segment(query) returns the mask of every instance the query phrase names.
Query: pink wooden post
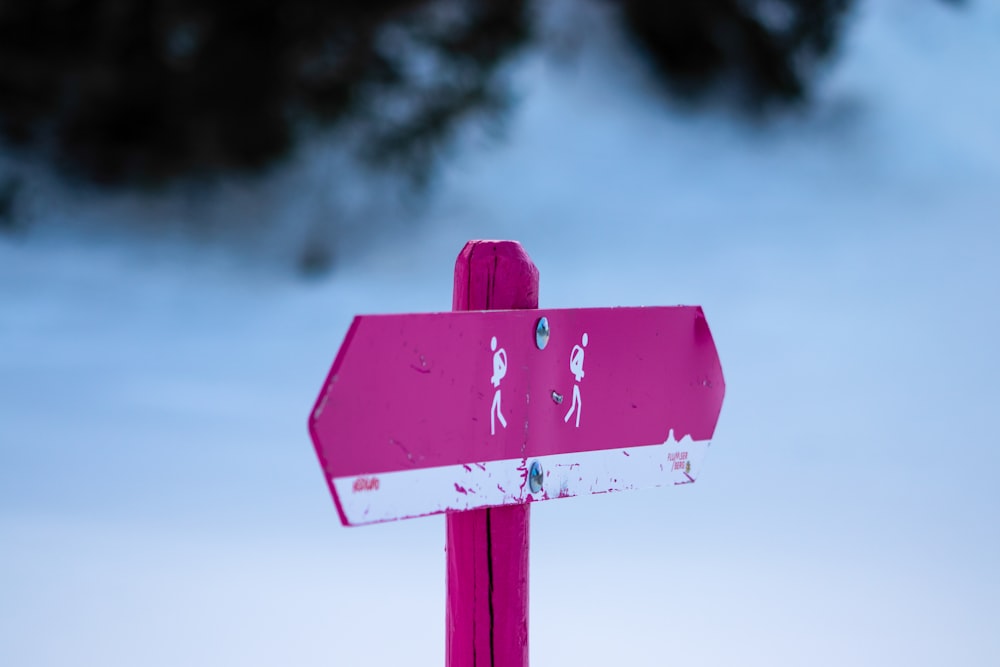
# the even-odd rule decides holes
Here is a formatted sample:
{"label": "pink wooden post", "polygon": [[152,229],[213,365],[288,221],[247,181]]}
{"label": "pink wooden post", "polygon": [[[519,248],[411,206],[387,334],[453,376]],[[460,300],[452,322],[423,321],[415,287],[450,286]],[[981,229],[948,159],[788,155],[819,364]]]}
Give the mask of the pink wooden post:
{"label": "pink wooden post", "polygon": [[[446,666],[451,667],[528,667],[528,569],[530,504],[520,504],[447,514],[447,555]],[[453,310],[538,309],[539,272],[520,244],[512,241],[469,241],[455,262]]]}

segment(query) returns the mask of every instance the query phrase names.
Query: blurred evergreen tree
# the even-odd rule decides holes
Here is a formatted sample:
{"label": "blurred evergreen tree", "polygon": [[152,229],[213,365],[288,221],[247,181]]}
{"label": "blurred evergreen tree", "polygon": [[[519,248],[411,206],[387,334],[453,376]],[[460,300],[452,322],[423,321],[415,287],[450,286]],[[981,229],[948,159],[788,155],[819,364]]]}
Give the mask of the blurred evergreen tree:
{"label": "blurred evergreen tree", "polygon": [[[527,42],[531,34],[529,0],[250,0],[235,3],[218,0],[0,0],[0,136],[10,144],[39,147],[61,166],[90,180],[110,184],[154,183],[180,176],[263,167],[289,151],[301,130],[317,124],[345,126],[372,161],[407,165],[414,174],[425,173],[436,148],[466,117],[500,112],[508,102],[496,75],[501,64]],[[804,98],[813,63],[832,51],[850,0],[607,0],[618,4],[623,25],[674,91],[693,98],[719,83],[734,82],[750,106]]]}
{"label": "blurred evergreen tree", "polygon": [[689,99],[698,98],[720,84],[733,86],[738,100],[749,109],[759,109],[773,102],[787,103],[804,99],[817,63],[830,54],[837,42],[851,0],[617,0],[626,29],[642,51],[646,53],[661,77],[674,93]]}
{"label": "blurred evergreen tree", "polygon": [[371,158],[419,164],[462,116],[501,109],[506,99],[492,77],[499,64],[529,38],[526,0],[246,0],[237,3],[220,0],[0,0],[0,134],[12,145],[33,145],[48,151],[59,164],[94,181],[112,184],[155,182],[182,175],[262,167],[291,149],[298,129],[311,123],[332,124],[353,120]]}

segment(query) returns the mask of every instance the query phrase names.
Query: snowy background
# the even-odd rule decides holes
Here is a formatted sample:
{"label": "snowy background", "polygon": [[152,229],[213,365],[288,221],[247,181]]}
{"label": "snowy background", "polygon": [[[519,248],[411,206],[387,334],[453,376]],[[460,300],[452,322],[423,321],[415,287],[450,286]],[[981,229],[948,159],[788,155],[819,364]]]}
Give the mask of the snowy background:
{"label": "snowy background", "polygon": [[[42,219],[24,235],[0,238],[0,665],[441,665],[444,652],[444,520],[440,517],[355,529],[341,528],[305,431],[308,411],[354,313],[448,310],[454,257],[468,238],[519,239],[540,269],[542,307],[701,303],[713,330],[727,379],[726,403],[703,475],[697,485],[549,502],[532,507],[531,656],[535,665],[1000,665],[1000,443],[993,430],[998,408],[1000,286],[1000,6],[983,0],[958,12],[938,2],[863,2],[854,15],[842,56],[821,84],[814,112],[758,127],[719,111],[696,114],[669,107],[615,36],[592,26],[570,57],[539,50],[521,59],[514,77],[522,100],[500,145],[467,142],[418,216],[339,254],[332,273],[311,281],[273,268],[260,269],[218,244],[78,231],[77,221],[142,213],[142,200],[106,200],[73,193],[45,197]],[[272,213],[297,221],[331,172],[319,151],[263,189]],[[260,204],[233,185],[239,215]],[[183,215],[183,206],[158,202],[156,215]]]}

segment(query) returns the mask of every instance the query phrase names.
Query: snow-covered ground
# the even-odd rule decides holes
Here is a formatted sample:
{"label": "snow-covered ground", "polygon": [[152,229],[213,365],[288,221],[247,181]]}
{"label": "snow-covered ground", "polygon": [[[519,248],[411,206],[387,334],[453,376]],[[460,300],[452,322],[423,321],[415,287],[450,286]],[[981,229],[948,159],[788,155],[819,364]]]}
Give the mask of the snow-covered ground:
{"label": "snow-covered ground", "polygon": [[1000,659],[1000,444],[994,430],[1000,397],[1000,356],[994,347],[1000,322],[1000,88],[1000,7],[981,1],[957,12],[940,2],[863,2],[841,59],[822,86],[815,113],[757,129],[718,111],[694,116],[665,104],[613,35],[590,32],[569,64],[538,54],[525,58],[515,76],[523,100],[500,147],[468,146],[449,166],[420,223],[395,227],[362,251],[342,256],[330,276],[309,282],[270,270],[261,271],[192,244],[77,236],[59,229],[0,239],[0,665],[440,665],[444,658],[444,537],[441,517],[355,529],[340,528],[305,430],[306,415],[354,313],[447,310],[454,256],[469,238],[518,238],[541,269],[543,307],[699,303],[706,309],[726,371],[727,397],[712,450],[698,485],[542,503],[532,508],[531,654],[536,665],[996,665]]}

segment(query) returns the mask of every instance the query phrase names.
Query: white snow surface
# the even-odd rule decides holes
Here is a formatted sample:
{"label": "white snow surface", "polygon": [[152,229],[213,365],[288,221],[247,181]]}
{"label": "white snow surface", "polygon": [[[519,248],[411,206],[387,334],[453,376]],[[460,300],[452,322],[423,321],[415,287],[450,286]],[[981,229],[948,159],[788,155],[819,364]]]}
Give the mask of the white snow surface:
{"label": "white snow surface", "polygon": [[[534,665],[992,666],[1000,663],[1000,444],[997,437],[1000,303],[1000,87],[1000,6],[978,1],[959,11],[937,2],[862,2],[840,58],[823,80],[814,111],[758,127],[719,111],[693,115],[666,102],[616,36],[587,23],[571,60],[538,51],[520,60],[513,77],[522,98],[503,144],[485,147],[469,139],[451,163],[419,221],[391,227],[363,250],[342,256],[330,276],[307,281],[272,270],[258,271],[211,245],[74,232],[58,225],[0,241],[0,665],[441,665],[444,658],[444,522],[438,517],[353,529],[340,527],[305,429],[308,412],[353,314],[448,310],[454,257],[468,238],[518,238],[540,268],[542,307],[702,304],[712,328],[727,380],[726,405],[697,485],[539,503],[532,508],[531,654]],[[51,215],[115,215],[142,210],[141,199],[124,208],[64,196]],[[303,197],[288,177],[275,211],[294,219]]]}

